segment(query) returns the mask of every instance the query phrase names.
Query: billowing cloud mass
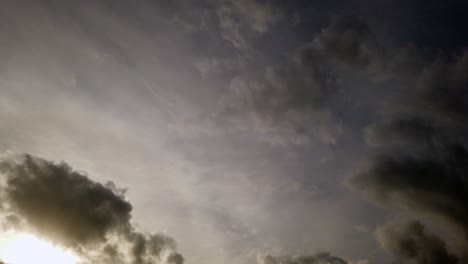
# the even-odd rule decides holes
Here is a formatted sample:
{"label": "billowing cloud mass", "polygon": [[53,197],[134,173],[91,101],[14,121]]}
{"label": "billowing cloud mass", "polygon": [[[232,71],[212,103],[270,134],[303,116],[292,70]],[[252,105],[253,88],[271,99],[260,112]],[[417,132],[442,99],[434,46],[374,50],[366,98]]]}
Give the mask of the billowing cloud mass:
{"label": "billowing cloud mass", "polygon": [[[192,1],[68,0],[64,1],[4,0],[0,9],[0,121],[0,152],[29,153],[39,156],[11,155],[0,159],[0,229],[27,233],[72,250],[87,263],[120,264],[182,264],[185,258],[195,264],[254,264],[259,253],[268,255],[257,260],[262,264],[337,264],[424,263],[468,264],[468,99],[468,50],[462,50],[468,43],[467,24],[468,2],[464,0],[373,0],[293,1],[271,0],[204,0]],[[343,186],[343,175],[349,175],[353,192]],[[417,220],[383,225],[390,218]],[[73,170],[68,164],[49,162],[63,160],[91,174]],[[132,190],[128,193],[109,182],[105,177]],[[145,232],[152,230],[163,230],[171,235]],[[6,240],[1,233],[0,252]]]}
{"label": "billowing cloud mass", "polygon": [[6,228],[17,228],[20,224],[14,225],[10,224],[20,222],[23,229],[33,232],[62,246],[72,249],[90,263],[131,263],[135,264],[156,263],[181,264],[185,261],[182,256],[176,252],[176,244],[172,238],[159,234],[146,234],[136,231],[131,222],[132,205],[124,198],[125,191],[117,188],[111,181],[105,185],[92,181],[83,173],[74,170],[64,162],[57,164],[27,154],[4,157],[0,163],[0,171],[4,177],[0,187],[3,212],[9,215],[5,218]]}
{"label": "billowing cloud mass", "polygon": [[275,257],[268,255],[263,257],[259,259],[258,264],[347,264],[347,262],[337,257],[333,256],[328,253],[318,253],[320,254],[305,256],[291,256]]}
{"label": "billowing cloud mass", "polygon": [[[411,89],[399,105],[394,105],[399,108],[385,121],[369,126],[365,131],[366,143],[377,148],[378,155],[370,160],[350,181],[354,188],[367,194],[373,201],[382,205],[390,205],[406,211],[432,217],[444,226],[456,241],[457,245],[456,251],[462,263],[467,263],[468,241],[468,195],[468,153],[467,149],[468,109],[468,52],[465,51],[454,59],[438,58],[424,69],[414,82],[409,84]],[[421,223],[414,222],[401,226],[390,226],[379,230],[377,234],[384,248],[400,257],[416,259],[418,263],[455,263],[448,261],[439,261],[449,256],[442,241],[434,236],[426,234]]]}
{"label": "billowing cloud mass", "polygon": [[448,149],[442,149],[436,154],[427,154],[428,157],[415,158],[402,156],[398,157],[381,157],[374,160],[370,168],[361,173],[352,183],[357,188],[369,194],[376,202],[395,205],[401,208],[435,216],[446,223],[452,228],[456,229],[460,241],[466,246],[468,235],[468,230],[466,224],[468,220],[468,213],[466,206],[468,187],[466,183],[467,168],[466,164],[468,154],[462,146],[452,146]]}
{"label": "billowing cloud mass", "polygon": [[409,221],[407,222],[397,222],[386,225],[377,229],[376,236],[379,242],[384,249],[403,260],[415,260],[417,264],[453,264],[458,263],[457,257],[449,253],[444,242],[438,237],[426,231],[424,225],[417,221]]}

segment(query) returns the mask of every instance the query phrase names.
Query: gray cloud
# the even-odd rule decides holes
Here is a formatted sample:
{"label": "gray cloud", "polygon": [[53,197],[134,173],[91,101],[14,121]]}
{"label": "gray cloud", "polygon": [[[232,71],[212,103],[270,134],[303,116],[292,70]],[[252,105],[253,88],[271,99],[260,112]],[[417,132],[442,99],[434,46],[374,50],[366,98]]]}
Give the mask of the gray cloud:
{"label": "gray cloud", "polygon": [[384,249],[403,260],[413,260],[420,264],[438,264],[442,263],[447,264],[453,264],[458,263],[457,257],[449,253],[444,242],[440,238],[433,234],[428,233],[420,222],[416,221],[407,221],[409,222],[395,223],[391,223],[377,229],[376,236],[380,244]]}
{"label": "gray cloud", "polygon": [[221,0],[221,5],[217,8],[216,13],[219,20],[219,25],[222,31],[222,36],[237,48],[242,49],[247,49],[250,45],[247,36],[265,33],[270,27],[278,22],[283,15],[279,7],[268,1],[248,0],[242,0],[238,1],[232,0]]}
{"label": "gray cloud", "polygon": [[184,259],[182,255],[179,253],[172,252],[167,258],[167,263],[170,264],[179,264],[184,263]]}
{"label": "gray cloud", "polygon": [[[336,59],[338,62],[355,66],[364,66],[370,64],[374,58],[376,50],[375,44],[372,39],[372,35],[369,28],[366,23],[354,16],[342,16],[334,18],[328,28],[324,29],[321,33],[307,48],[303,49],[303,53],[302,57],[306,60],[311,59],[313,63],[317,63],[314,58],[320,54],[327,57],[326,59]],[[320,50],[319,54],[316,53]]]}
{"label": "gray cloud", "polygon": [[421,112],[421,114],[429,115],[437,121],[454,129],[467,126],[468,116],[468,49],[454,60],[449,60],[443,57],[439,57],[430,66],[425,69],[418,81],[416,89],[417,102],[415,112]]}
{"label": "gray cloud", "polygon": [[414,158],[406,156],[393,157],[385,156],[374,159],[369,167],[356,175],[351,181],[353,187],[368,194],[375,202],[385,205],[389,204],[403,209],[431,215],[446,224],[458,241],[462,250],[467,250],[468,234],[468,213],[466,207],[468,188],[466,177],[468,170],[466,163],[468,152],[460,145],[441,150],[437,153],[432,153],[425,157]]}
{"label": "gray cloud", "polygon": [[352,262],[349,263],[351,264],[370,264],[371,262],[369,260],[365,259],[361,260],[359,260]]}
{"label": "gray cloud", "polygon": [[341,124],[330,109],[333,100],[338,90],[337,79],[345,75],[348,71],[365,70],[372,60],[371,56],[372,44],[370,31],[364,23],[355,17],[338,17],[325,29],[309,43],[301,48],[297,49],[284,65],[277,67],[270,66],[260,70],[255,70],[250,74],[245,74],[234,77],[229,84],[230,92],[222,103],[223,107],[218,111],[207,115],[200,119],[186,120],[184,129],[193,125],[204,127],[201,131],[209,131],[214,130],[218,127],[229,127],[239,131],[239,127],[250,127],[261,139],[271,143],[283,145],[308,143],[313,138],[328,144],[336,144],[342,132]]}
{"label": "gray cloud", "polygon": [[[2,202],[4,210],[13,216],[5,219],[9,222],[23,221],[27,227],[41,236],[61,245],[71,248],[91,262],[110,263],[131,263],[135,264],[150,263],[166,263],[179,264],[183,263],[183,257],[175,252],[176,244],[172,238],[159,234],[146,234],[137,232],[131,222],[132,205],[124,198],[124,190],[118,189],[112,182],[105,185],[90,180],[85,174],[75,171],[64,162],[57,164],[25,154],[21,155],[4,157],[0,163],[0,171],[5,177],[0,189],[3,198]],[[131,255],[127,257],[126,248],[131,248]],[[13,224],[7,228],[16,228]]]}
{"label": "gray cloud", "polygon": [[368,145],[376,147],[409,145],[416,146],[431,146],[436,138],[436,129],[429,121],[415,118],[410,119],[403,119],[393,120],[369,126],[365,130],[365,140]]}
{"label": "gray cloud", "polygon": [[293,256],[274,257],[269,255],[262,257],[258,260],[258,264],[347,264],[347,262],[340,258],[333,256],[328,253],[320,253],[315,255]]}
{"label": "gray cloud", "polygon": [[[31,1],[7,1],[2,12],[3,29],[2,50],[8,78],[2,78],[2,119],[5,129],[1,132],[6,146],[54,159],[64,158],[92,172],[98,178],[107,175],[137,191],[129,193],[135,206],[143,209],[134,214],[145,227],[164,227],[184,241],[186,255],[195,262],[214,263],[245,263],[252,246],[264,244],[266,248],[315,248],[318,243],[337,250],[358,252],[369,245],[360,244],[364,235],[337,234],[355,224],[372,224],[353,221],[356,214],[370,222],[376,217],[367,211],[355,213],[357,204],[336,183],[345,164],[360,156],[359,141],[343,131],[339,119],[354,127],[362,125],[362,113],[334,101],[337,94],[364,105],[371,100],[377,104],[386,99],[381,89],[363,99],[358,92],[362,83],[343,82],[341,73],[372,67],[374,50],[368,28],[360,21],[351,17],[338,19],[316,36],[305,37],[330,14],[357,10],[357,4],[373,15],[386,18],[379,19],[383,36],[392,38],[385,28],[406,15],[391,15],[398,4],[379,3],[377,11],[358,1],[275,1],[283,6],[297,3],[301,25],[278,24],[280,17],[270,1],[156,1],[53,1],[48,4]],[[374,125],[372,142],[389,148],[390,137],[401,146],[426,145],[441,150],[450,137],[456,144],[461,136],[452,137],[455,126],[463,127],[461,121],[443,122],[443,114],[435,121],[425,109],[440,102],[422,88],[419,101],[412,100],[420,116],[403,116],[402,124],[391,121]],[[210,151],[207,163],[196,162],[194,168],[186,166],[174,152],[187,154],[190,139],[178,137],[165,129],[169,121],[156,117],[166,111],[169,119],[217,107],[213,103],[224,90],[214,81],[244,71],[232,83],[229,98],[220,114],[207,118],[211,123],[201,129],[235,128],[233,134],[197,139],[195,157]],[[282,148],[280,155],[267,146],[258,146],[250,136],[240,145],[237,132],[253,133],[263,140],[276,144],[303,144],[316,139],[334,145],[346,133],[345,144],[330,148],[334,152],[344,153],[330,159],[327,166],[314,166],[323,154],[326,146],[307,145],[293,158],[311,166],[295,166],[285,157],[293,152]],[[255,66],[235,63],[232,57],[243,56],[246,50],[241,47],[259,45],[259,57],[266,56],[270,67],[258,66],[263,58],[253,58]],[[125,237],[136,255],[151,251],[150,235]],[[108,236],[106,232],[106,261],[115,263],[122,258],[118,244]],[[444,77],[444,71],[457,72],[449,61],[437,71],[428,66],[428,78],[437,72],[451,83],[462,83],[460,78]],[[409,28],[422,17],[416,14],[414,19],[401,21],[401,28]],[[420,21],[424,32],[444,32]],[[314,199],[304,194],[317,189],[324,194]],[[181,141],[179,146],[162,147],[165,140]],[[302,46],[283,63],[277,61],[297,47]],[[204,77],[203,83],[191,67],[193,61]],[[260,157],[276,165],[261,169]],[[397,68],[407,60],[403,56],[391,66]],[[16,228],[14,219],[4,222],[10,228]],[[153,213],[166,210],[167,214],[153,218]],[[437,34],[429,34],[445,43],[447,39]],[[181,258],[175,255],[167,258],[168,263]],[[156,177],[148,175],[155,171],[165,171]],[[232,149],[237,155],[226,155],[226,149]],[[253,164],[241,170],[248,158]],[[436,94],[444,95],[445,88],[441,86]],[[244,225],[252,234],[244,237]],[[346,150],[349,141],[354,141],[350,151]],[[441,103],[436,112],[449,106]],[[385,86],[392,93],[393,82]],[[422,87],[432,80],[419,81]],[[244,184],[241,175],[250,175]],[[336,169],[337,173],[326,173],[330,168]],[[214,176],[205,176],[205,169]],[[297,192],[292,200],[290,192]],[[217,9],[222,4],[227,10]]]}
{"label": "gray cloud", "polygon": [[[468,97],[468,53],[464,52],[454,59],[438,58],[424,69],[409,85],[412,89],[403,95],[402,103],[393,107],[400,107],[388,120],[369,126],[365,131],[366,142],[371,146],[384,146],[379,155],[369,160],[368,164],[353,176],[350,180],[351,185],[356,189],[365,193],[376,203],[386,205],[432,217],[441,222],[456,240],[460,263],[467,263],[468,237],[468,211],[466,207],[468,188],[467,180],[468,170],[466,163],[468,159],[467,145]],[[425,233],[421,224],[414,222],[409,224],[384,228],[377,235],[387,250],[402,257],[413,258],[420,263],[452,263],[439,260],[447,255],[439,247],[445,248],[441,240]],[[403,247],[413,247],[402,243],[422,244],[417,247],[427,246],[427,248],[407,249]]]}

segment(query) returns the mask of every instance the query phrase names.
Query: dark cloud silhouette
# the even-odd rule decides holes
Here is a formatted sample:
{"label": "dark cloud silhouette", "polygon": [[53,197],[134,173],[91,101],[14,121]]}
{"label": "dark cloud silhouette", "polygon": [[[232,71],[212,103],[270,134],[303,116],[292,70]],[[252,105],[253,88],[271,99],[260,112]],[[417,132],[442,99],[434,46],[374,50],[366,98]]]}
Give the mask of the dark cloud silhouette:
{"label": "dark cloud silhouette", "polygon": [[352,185],[359,190],[366,193],[376,202],[384,205],[389,204],[407,210],[431,215],[446,224],[458,241],[463,250],[467,250],[468,234],[468,211],[466,207],[468,188],[466,176],[468,172],[468,167],[465,163],[468,159],[468,153],[464,147],[458,145],[426,155],[429,156],[416,158],[405,156],[396,157],[384,156],[374,159],[369,167],[358,174],[351,181]]}
{"label": "dark cloud silhouette", "polygon": [[[468,202],[468,165],[467,137],[468,105],[468,53],[466,51],[452,59],[440,56],[431,64],[425,67],[415,81],[409,84],[410,90],[404,94],[405,98],[394,116],[388,120],[372,125],[365,130],[366,142],[371,146],[386,146],[369,163],[349,180],[354,188],[367,194],[374,202],[433,217],[447,229],[456,240],[460,263],[467,263],[468,241],[468,210],[466,206]],[[425,233],[422,224],[415,222],[404,225],[384,228],[377,233],[387,250],[401,257],[412,258],[419,263],[456,263],[440,260],[449,256],[442,241],[434,236]]]}
{"label": "dark cloud silhouette", "polygon": [[[8,222],[15,222],[24,221],[25,225],[41,236],[61,245],[74,249],[80,255],[94,263],[131,263],[135,264],[150,263],[169,263],[180,264],[184,262],[182,256],[175,252],[176,244],[172,238],[159,234],[144,234],[136,231],[130,222],[132,206],[124,197],[124,190],[118,189],[112,182],[105,185],[93,181],[84,174],[73,170],[64,162],[57,164],[27,154],[4,158],[0,163],[0,172],[5,176],[4,183],[0,188],[3,198],[4,210],[10,213]],[[126,256],[129,248],[132,255]],[[9,228],[15,228],[10,224]]]}
{"label": "dark cloud silhouette", "polygon": [[[171,238],[167,236],[159,234],[144,234],[134,232],[129,235],[129,239],[132,243],[131,252],[134,260],[133,263],[137,264],[154,263],[158,263],[161,259],[165,252],[165,250],[170,250],[175,249],[176,245],[175,241]],[[184,260],[180,254],[173,252],[168,252],[170,253],[166,260],[167,263],[179,264],[183,263]]]}
{"label": "dark cloud silhouette", "polygon": [[1,162],[0,171],[7,176],[6,184],[3,189],[7,202],[16,214],[21,215],[28,223],[57,240],[72,246],[104,241],[106,236],[109,232],[129,229],[130,212],[133,206],[104,185],[93,182],[78,172],[74,172],[66,163],[54,164],[26,155],[20,164],[12,162]]}
{"label": "dark cloud silhouette", "polygon": [[347,264],[347,262],[340,258],[333,256],[328,253],[318,253],[320,254],[305,256],[291,256],[275,257],[267,255],[259,259],[258,264]]}
{"label": "dark cloud silhouette", "polygon": [[172,252],[167,258],[167,263],[170,264],[179,264],[184,263],[184,259],[182,255],[179,253]]}
{"label": "dark cloud silhouette", "polygon": [[433,234],[428,233],[420,222],[416,221],[407,221],[409,222],[395,223],[391,223],[377,229],[376,236],[380,244],[384,249],[403,260],[413,260],[419,264],[454,264],[458,263],[457,257],[448,252],[445,243],[438,237]]}

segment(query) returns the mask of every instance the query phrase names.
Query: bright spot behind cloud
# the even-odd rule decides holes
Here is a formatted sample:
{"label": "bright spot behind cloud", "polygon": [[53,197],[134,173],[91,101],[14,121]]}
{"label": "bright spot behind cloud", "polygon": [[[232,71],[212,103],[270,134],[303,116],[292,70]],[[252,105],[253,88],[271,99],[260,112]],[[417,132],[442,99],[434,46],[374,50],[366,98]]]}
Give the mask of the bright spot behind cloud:
{"label": "bright spot behind cloud", "polygon": [[10,235],[4,236],[0,239],[0,259],[8,264],[63,264],[74,264],[78,263],[78,259],[75,255],[34,236],[26,234],[14,234]]}

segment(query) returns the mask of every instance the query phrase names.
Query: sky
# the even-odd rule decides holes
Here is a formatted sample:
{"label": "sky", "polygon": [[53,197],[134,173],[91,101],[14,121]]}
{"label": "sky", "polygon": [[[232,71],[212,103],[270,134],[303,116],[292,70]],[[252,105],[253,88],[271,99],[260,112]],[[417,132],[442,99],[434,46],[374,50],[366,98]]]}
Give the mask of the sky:
{"label": "sky", "polygon": [[3,0],[0,4],[0,153],[0,234],[15,230],[32,233],[74,251],[85,263],[180,264],[369,264],[373,263],[468,264],[468,33],[468,2],[461,0],[366,0],[294,1],[266,0]]}

